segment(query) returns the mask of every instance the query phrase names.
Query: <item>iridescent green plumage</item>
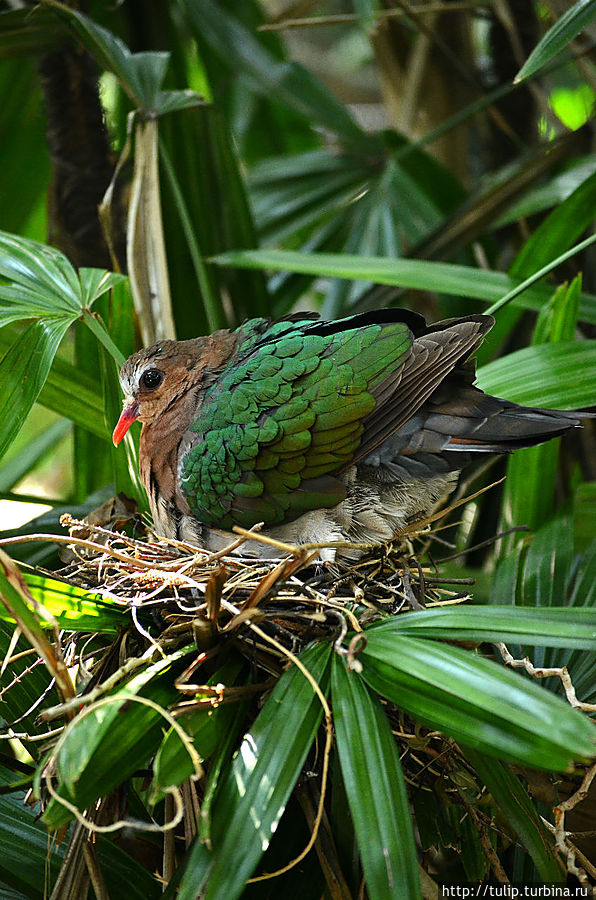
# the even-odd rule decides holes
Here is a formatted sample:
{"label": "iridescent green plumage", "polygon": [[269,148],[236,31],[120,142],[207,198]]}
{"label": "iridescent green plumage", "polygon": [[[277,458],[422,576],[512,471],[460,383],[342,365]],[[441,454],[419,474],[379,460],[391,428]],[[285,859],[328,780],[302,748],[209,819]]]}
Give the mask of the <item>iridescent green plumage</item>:
{"label": "iridescent green plumage", "polygon": [[[113,436],[117,444],[136,418],[143,423],[139,447],[140,474],[147,492],[157,533],[218,551],[231,540],[227,532],[236,524],[250,527],[264,521],[269,536],[285,543],[383,542],[428,515],[438,500],[454,487],[457,472],[477,456],[538,444],[581,423],[581,414],[527,408],[490,396],[473,386],[474,366],[471,357],[494,322],[489,316],[470,316],[427,325],[421,317],[409,311],[388,308],[329,323],[307,314],[276,321],[252,319],[234,332],[224,330],[186,341],[164,341],[131,356],[120,371],[125,404]],[[250,542],[242,550],[260,555],[271,550],[267,544]],[[336,551],[320,551],[330,560]]]}
{"label": "iridescent green plumage", "polygon": [[253,320],[241,327],[241,340],[231,361],[205,395],[197,416],[189,428],[198,436],[183,460],[181,474],[182,489],[193,514],[203,522],[228,529],[234,524],[249,526],[258,520],[274,526],[310,510],[333,507],[345,497],[345,486],[334,476],[352,462],[362,441],[365,419],[375,410],[377,390],[388,375],[395,377],[412,344],[412,335],[406,323],[372,324],[349,329],[349,320],[335,333],[307,319],[301,321],[277,323],[263,332],[263,320]]}

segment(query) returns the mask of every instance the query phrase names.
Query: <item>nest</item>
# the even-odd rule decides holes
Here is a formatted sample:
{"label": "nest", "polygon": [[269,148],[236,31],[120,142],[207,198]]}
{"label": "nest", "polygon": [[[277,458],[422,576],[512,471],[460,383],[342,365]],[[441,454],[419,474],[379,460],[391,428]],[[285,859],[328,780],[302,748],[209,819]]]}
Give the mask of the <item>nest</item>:
{"label": "nest", "polygon": [[[280,558],[257,559],[241,553],[247,540],[271,543],[257,528],[243,531],[231,545],[215,554],[178,541],[156,538],[145,523],[134,515],[116,515],[110,505],[110,522],[104,514],[80,521],[67,514],[60,520],[71,536],[33,535],[60,543],[63,568],[46,574],[94,593],[123,610],[123,629],[111,644],[100,646],[86,633],[64,634],[62,650],[65,660],[78,663],[78,700],[95,701],[123,682],[140,664],[196,643],[197,657],[175,682],[181,700],[169,710],[176,717],[216,702],[232,702],[256,694],[260,706],[278,677],[303,648],[315,641],[332,641],[340,653],[347,635],[353,635],[348,649],[349,665],[358,666],[357,655],[366,642],[362,630],[375,620],[413,610],[465,601],[469,596],[467,588],[473,579],[443,579],[428,550],[435,536],[426,524],[389,544],[367,548],[348,545],[364,553],[358,561],[319,562],[317,545],[292,546],[276,542]],[[453,742],[414,723],[384,700],[396,738],[406,756],[406,778],[418,788],[441,774],[442,765],[456,748]],[[208,680],[199,670],[208,661],[212,671],[231,645],[253,665],[255,685],[218,690],[196,681]],[[70,702],[42,711],[39,720],[49,724],[69,710]],[[119,530],[127,518],[137,538]]]}
{"label": "nest", "polygon": [[[296,654],[312,641],[332,639],[340,643],[349,631],[357,633],[377,618],[432,606],[459,603],[469,597],[468,591],[455,590],[471,583],[471,579],[444,579],[430,560],[423,566],[413,544],[427,550],[432,536],[426,527],[421,531],[413,529],[402,539],[381,547],[365,548],[360,545],[341,545],[364,552],[358,561],[327,563],[318,562],[319,545],[289,546],[260,535],[258,529],[238,530],[240,536],[228,547],[214,554],[176,540],[140,539],[65,515],[61,523],[71,531],[66,566],[51,575],[95,593],[131,612],[132,621],[140,639],[166,652],[193,641],[206,653],[214,654],[222,641],[233,640],[240,650],[272,675],[280,674],[288,660],[283,650]],[[279,558],[263,559],[242,555],[243,546],[247,540],[274,544],[279,551]]]}
{"label": "nest", "polygon": [[[121,685],[134,669],[180,648],[196,645],[197,657],[175,683],[181,700],[169,710],[175,717],[213,701],[214,689],[196,682],[195,674],[207,660],[210,672],[215,670],[219,656],[232,646],[251,662],[256,683],[250,688],[227,688],[224,703],[260,691],[263,699],[282,672],[308,644],[318,641],[334,642],[336,651],[345,654],[345,637],[351,635],[347,662],[357,668],[356,656],[365,645],[364,628],[375,620],[407,611],[465,601],[472,578],[443,578],[428,549],[434,540],[444,543],[425,521],[391,543],[374,547],[344,543],[332,545],[362,554],[357,561],[320,562],[318,545],[291,546],[259,534],[260,526],[247,530],[237,528],[238,537],[220,552],[210,552],[179,541],[154,537],[148,524],[136,514],[136,504],[121,494],[81,521],[66,513],[60,520],[70,535],[35,534],[11,539],[3,543],[46,541],[58,544],[64,567],[44,573],[105,599],[111,609],[122,608],[122,626],[112,642],[86,631],[55,633],[62,658],[69,668],[76,666],[77,698],[41,712],[37,723],[49,723]],[[262,559],[242,554],[246,542],[261,541],[279,550],[279,557]],[[388,712],[394,717],[396,737],[412,734],[416,747],[420,745],[420,733],[388,704]],[[429,759],[419,765],[425,772]]]}
{"label": "nest", "polygon": [[[97,594],[131,613],[131,627],[102,655],[88,654],[93,662],[82,667],[89,699],[98,699],[130,673],[130,666],[152,652],[166,654],[195,642],[197,658],[176,681],[181,700],[169,710],[175,718],[212,703],[229,702],[256,695],[260,707],[277,678],[301,650],[314,641],[332,641],[340,653],[347,635],[353,635],[348,650],[348,664],[358,666],[357,657],[365,642],[363,629],[375,620],[414,610],[466,601],[472,578],[443,578],[428,549],[437,537],[427,525],[411,528],[406,536],[379,547],[347,546],[364,553],[358,561],[319,562],[317,545],[292,546],[276,542],[280,558],[260,559],[243,555],[243,545],[249,540],[273,543],[256,529],[243,531],[230,546],[214,554],[179,541],[158,539],[147,529],[143,540],[66,514],[61,521],[70,533],[67,550],[60,554],[67,564],[52,575]],[[460,754],[454,742],[417,724],[384,699],[392,729],[400,746],[405,777],[414,788],[426,790],[453,769],[453,757]],[[231,645],[250,661],[256,676],[254,685],[235,688],[209,688],[199,670],[208,660],[215,669],[218,657]],[[88,634],[73,635],[69,656],[84,661]],[[47,721],[66,710],[64,704],[41,715]],[[447,782],[442,789],[457,795],[458,789]]]}

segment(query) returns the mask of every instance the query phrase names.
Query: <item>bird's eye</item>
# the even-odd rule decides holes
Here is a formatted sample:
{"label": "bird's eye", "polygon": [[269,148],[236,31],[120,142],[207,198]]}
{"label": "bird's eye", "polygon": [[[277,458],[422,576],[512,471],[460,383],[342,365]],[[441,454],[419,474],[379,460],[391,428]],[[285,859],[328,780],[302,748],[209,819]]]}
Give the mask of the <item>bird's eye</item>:
{"label": "bird's eye", "polygon": [[151,391],[157,389],[161,384],[165,375],[160,369],[150,368],[143,372],[140,381],[141,387],[146,390]]}

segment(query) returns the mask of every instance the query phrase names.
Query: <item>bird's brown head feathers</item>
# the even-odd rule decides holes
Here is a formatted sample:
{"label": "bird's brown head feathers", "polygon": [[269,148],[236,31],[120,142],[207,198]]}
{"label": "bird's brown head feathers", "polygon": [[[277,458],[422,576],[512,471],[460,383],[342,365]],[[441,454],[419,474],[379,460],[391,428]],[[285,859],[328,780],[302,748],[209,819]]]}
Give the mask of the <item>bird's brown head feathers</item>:
{"label": "bird's brown head feathers", "polygon": [[184,341],[163,341],[151,347],[140,350],[129,358],[120,370],[120,383],[125,396],[123,410],[113,433],[113,439],[115,446],[122,440],[133,422],[138,419],[144,424],[151,424],[182,395],[198,384],[207,387],[211,380],[208,375],[217,373],[233,351],[237,339],[228,331],[218,331],[208,337],[200,337]]}

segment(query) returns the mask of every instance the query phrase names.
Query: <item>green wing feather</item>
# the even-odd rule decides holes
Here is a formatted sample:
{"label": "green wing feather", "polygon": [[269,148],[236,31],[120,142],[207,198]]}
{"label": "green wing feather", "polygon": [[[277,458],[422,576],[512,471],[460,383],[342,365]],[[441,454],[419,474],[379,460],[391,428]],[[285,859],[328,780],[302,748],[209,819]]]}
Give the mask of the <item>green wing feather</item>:
{"label": "green wing feather", "polygon": [[350,319],[343,322],[343,330],[319,329],[308,319],[300,321],[281,321],[269,327],[266,320],[250,320],[237,331],[242,339],[235,354],[214,385],[207,390],[197,417],[190,429],[198,435],[182,462],[182,488],[194,516],[207,524],[224,528],[237,524],[248,527],[261,520],[268,525],[282,524],[309,510],[333,507],[345,497],[344,486],[336,475],[354,459],[363,436],[363,420],[376,408],[375,389],[407,359],[413,337],[406,323],[372,324],[350,328]]}

